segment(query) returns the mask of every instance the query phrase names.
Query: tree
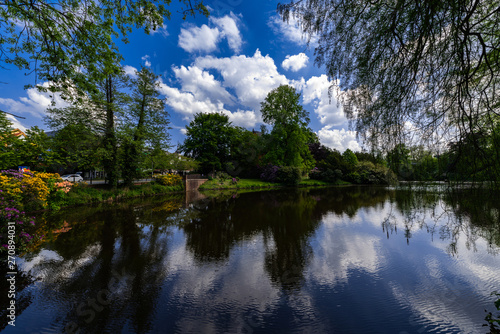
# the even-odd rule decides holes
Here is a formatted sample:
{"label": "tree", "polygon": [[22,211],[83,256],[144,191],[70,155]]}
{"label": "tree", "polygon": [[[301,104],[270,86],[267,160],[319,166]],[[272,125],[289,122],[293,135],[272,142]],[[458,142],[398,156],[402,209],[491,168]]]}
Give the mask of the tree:
{"label": "tree", "polygon": [[[374,146],[392,147],[405,141],[408,136],[418,131],[422,138],[449,135],[461,140],[474,137],[475,133],[492,133],[495,115],[499,115],[500,97],[496,88],[499,84],[500,58],[500,3],[496,1],[413,1],[405,0],[391,1],[303,0],[277,6],[286,21],[292,16],[300,21],[302,29],[309,37],[318,36],[318,45],[315,50],[317,65],[325,67],[330,79],[338,80],[341,90],[339,96],[347,116],[355,122],[357,131],[360,136]],[[500,158],[497,153],[494,157],[483,156],[497,162]]]}
{"label": "tree", "polygon": [[17,165],[29,166],[33,170],[46,170],[52,163],[54,154],[50,149],[50,142],[49,138],[44,131],[36,126],[26,130],[26,137],[22,140],[17,140],[12,149],[16,152],[17,160]]}
{"label": "tree", "polygon": [[4,113],[0,113],[0,169],[8,169],[17,166],[17,157],[15,149],[13,147],[19,139],[12,134],[13,129],[12,126],[12,122],[8,119]]}
{"label": "tree", "polygon": [[[35,73],[37,78],[52,82],[51,91],[67,91],[71,87],[76,87],[79,92],[93,91],[110,73],[106,71],[102,72],[101,68],[109,68],[113,72],[119,71],[121,56],[113,39],[121,36],[123,42],[128,42],[127,34],[132,31],[132,27],[143,28],[146,33],[162,27],[164,18],[170,19],[171,12],[165,7],[171,4],[171,0],[150,1],[144,0],[134,1],[90,0],[83,2],[74,0],[36,1],[0,1],[0,66],[13,66],[28,73]],[[181,0],[184,5],[183,12],[184,17],[198,13],[208,16],[208,11],[201,1]],[[90,77],[87,73],[93,73]]]}
{"label": "tree", "polygon": [[94,91],[89,91],[85,97],[81,99],[72,101],[72,104],[68,107],[60,109],[55,108],[47,110],[48,114],[46,121],[52,128],[58,130],[66,126],[74,124],[86,127],[97,134],[100,138],[100,144],[96,152],[100,162],[106,174],[106,178],[109,184],[113,187],[117,187],[119,174],[118,155],[117,120],[123,117],[125,107],[130,101],[130,97],[122,91],[128,87],[128,79],[122,70],[113,73],[111,66],[102,69],[107,75],[96,87]]}
{"label": "tree", "polygon": [[412,172],[412,168],[410,163],[410,159],[409,155],[410,151],[405,144],[399,144],[387,153],[387,157],[388,167],[402,179],[407,179],[411,176]]}
{"label": "tree", "polygon": [[200,169],[204,172],[208,172],[223,169],[225,164],[230,161],[230,151],[234,130],[229,121],[228,116],[218,113],[203,114],[198,112],[191,123],[186,127],[187,131],[184,143],[181,147],[181,151],[185,152],[188,156],[197,160],[200,164]]}
{"label": "tree", "polygon": [[50,147],[54,155],[53,168],[59,173],[69,171],[74,172],[78,170],[93,170],[100,167],[97,151],[100,143],[100,139],[93,128],[78,123],[76,124],[69,124],[59,129],[51,139]]}
{"label": "tree", "polygon": [[277,165],[300,167],[312,167],[313,159],[309,151],[308,145],[308,140],[312,138],[311,132],[307,127],[309,123],[309,119],[308,114],[299,103],[300,96],[293,87],[286,85],[281,85],[270,92],[261,104],[261,111],[264,122],[273,125],[270,137],[271,138],[268,152],[264,158],[268,162]]}
{"label": "tree", "polygon": [[235,127],[233,136],[231,143],[231,161],[226,164],[226,171],[231,175],[236,176],[238,175],[242,177],[258,177],[260,173],[258,166],[262,165],[262,159],[266,146],[265,135],[259,134],[240,127]]}
{"label": "tree", "polygon": [[123,169],[122,173],[125,184],[131,184],[133,180],[139,176],[139,167],[141,158],[141,154],[146,146],[160,150],[168,148],[169,141],[170,137],[168,133],[168,113],[165,109],[165,101],[159,98],[157,77],[151,70],[146,67],[142,67],[140,71],[136,71],[137,78],[131,80],[133,90],[132,95],[132,102],[128,113],[125,118],[128,124],[127,131],[123,145]]}

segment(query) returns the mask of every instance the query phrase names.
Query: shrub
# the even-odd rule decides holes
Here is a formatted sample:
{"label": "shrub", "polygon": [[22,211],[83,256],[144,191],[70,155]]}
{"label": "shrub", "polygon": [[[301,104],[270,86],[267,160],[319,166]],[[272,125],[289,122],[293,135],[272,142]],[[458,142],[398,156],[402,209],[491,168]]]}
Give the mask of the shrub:
{"label": "shrub", "polygon": [[59,174],[55,174],[38,172],[20,172],[16,170],[2,170],[0,173],[0,193],[4,200],[14,202],[18,208],[28,211],[46,208],[48,204],[48,198],[60,189],[55,185],[60,178]]}
{"label": "shrub", "polygon": [[260,176],[260,179],[265,181],[272,182],[277,182],[277,174],[280,168],[280,167],[270,164],[268,164],[262,168]]}
{"label": "shrub", "polygon": [[391,170],[384,166],[380,164],[374,164],[368,161],[361,161],[358,166],[357,172],[359,176],[359,182],[365,184],[393,184],[397,182],[397,178],[395,174]]}
{"label": "shrub", "polygon": [[312,179],[319,180],[327,182],[334,183],[341,179],[343,175],[342,171],[338,169],[333,170],[329,168],[324,171],[314,171],[310,173],[310,178]]}
{"label": "shrub", "polygon": [[230,175],[225,172],[221,171],[218,171],[217,173],[216,171],[215,178],[221,181],[225,181],[225,180],[233,178]]}
{"label": "shrub", "polygon": [[280,167],[277,173],[277,179],[276,177],[277,182],[282,183],[288,185],[297,185],[301,182],[302,178],[302,172],[300,168],[299,167],[283,166],[284,167]]}
{"label": "shrub", "polygon": [[180,175],[174,174],[164,174],[166,175],[161,175],[155,176],[155,181],[159,183],[160,184],[167,186],[173,186],[180,185],[182,182],[182,178]]}
{"label": "shrub", "polygon": [[[42,238],[44,236],[38,236],[35,231],[35,222],[33,218],[26,216],[25,212],[18,209],[12,201],[0,200],[0,254],[6,253],[10,250],[14,250],[14,254],[18,255],[24,252],[32,245]],[[6,259],[6,255],[2,255],[2,259]]]}

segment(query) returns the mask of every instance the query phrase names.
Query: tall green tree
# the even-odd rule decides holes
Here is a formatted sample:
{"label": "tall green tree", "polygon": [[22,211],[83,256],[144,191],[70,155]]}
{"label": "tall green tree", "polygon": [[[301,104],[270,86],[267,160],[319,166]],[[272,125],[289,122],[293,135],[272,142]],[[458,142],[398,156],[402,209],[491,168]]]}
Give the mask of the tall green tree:
{"label": "tall green tree", "polygon": [[17,140],[15,145],[13,147],[17,157],[17,165],[29,166],[31,170],[46,171],[54,161],[54,152],[50,148],[50,140],[44,131],[35,126],[25,131],[26,137],[21,140]]}
{"label": "tall green tree", "polygon": [[64,172],[68,170],[74,171],[79,170],[83,171],[88,170],[93,170],[102,168],[97,154],[101,139],[93,128],[78,123],[76,124],[69,124],[59,129],[51,139],[50,147],[54,155],[51,168],[56,172]]}
{"label": "tall green tree", "polygon": [[[145,0],[127,0],[123,1],[103,0],[90,0],[86,1],[68,0],[42,1],[35,0],[31,1],[0,1],[0,67],[13,66],[28,73],[34,72],[38,79],[52,82],[51,91],[65,91],[70,95],[74,95],[74,87],[81,93],[96,90],[98,86],[110,73],[100,69],[108,68],[113,72],[119,71],[121,56],[114,41],[120,37],[123,42],[128,42],[127,35],[131,32],[133,27],[142,28],[148,33],[162,27],[165,18],[169,20],[171,13],[167,8],[172,0],[149,1]],[[181,0],[183,18],[198,13],[208,16],[209,12],[201,1]]]}
{"label": "tall green tree", "polygon": [[186,128],[187,129],[186,138],[180,149],[190,157],[193,158],[200,163],[200,169],[204,172],[213,172],[225,169],[225,164],[230,161],[230,152],[234,130],[229,121],[228,116],[220,113],[212,113],[206,114],[202,113],[198,113]]}
{"label": "tall green tree", "polygon": [[308,112],[304,110],[300,103],[300,94],[296,92],[293,87],[286,85],[281,85],[270,92],[261,104],[261,111],[264,122],[273,126],[270,135],[270,140],[268,152],[265,157],[266,162],[278,165],[297,167],[312,167],[314,161],[307,145],[309,140],[313,137],[308,128],[309,121]]}
{"label": "tall green tree", "polygon": [[405,180],[409,179],[412,173],[412,169],[410,161],[410,151],[405,144],[398,144],[391,150],[387,153],[387,157],[388,167],[401,179]]}
{"label": "tall green tree", "polygon": [[17,159],[15,150],[13,148],[18,139],[12,135],[12,122],[8,119],[4,113],[0,112],[0,169],[8,169],[14,167],[17,163]]}
{"label": "tall green tree", "polygon": [[[440,1],[382,0],[378,1],[318,0],[303,0],[279,5],[278,10],[286,21],[292,16],[298,19],[304,32],[310,37],[317,38],[316,65],[324,66],[331,80],[338,80],[341,90],[339,96],[347,116],[355,122],[357,133],[375,147],[392,147],[406,139],[407,135],[418,133],[422,138],[432,138],[448,133],[455,135],[458,141],[477,137],[476,133],[493,133],[493,118],[500,113],[500,96],[497,91],[500,75],[500,1],[468,1],[460,0]],[[499,160],[500,156],[496,154],[491,161]]]}
{"label": "tall green tree", "polygon": [[97,85],[97,89],[88,93],[85,97],[79,100],[74,100],[69,107],[48,109],[48,113],[47,122],[53,129],[58,130],[66,126],[75,124],[88,128],[100,137],[100,144],[97,150],[97,155],[106,175],[107,182],[113,187],[117,187],[119,175],[118,155],[117,120],[122,119],[125,112],[125,108],[130,102],[130,98],[125,90],[128,86],[128,79],[122,69],[113,73],[111,66],[101,69],[108,75]]}
{"label": "tall green tree", "polygon": [[164,100],[159,98],[158,85],[159,87],[158,76],[146,67],[142,67],[140,71],[136,71],[137,78],[131,80],[132,92],[131,104],[125,117],[127,124],[126,135],[123,144],[123,167],[122,174],[125,184],[131,184],[133,180],[139,176],[141,157],[144,156],[146,145],[151,149],[161,150],[168,148],[170,137],[168,131],[169,117],[168,113],[165,109],[165,104]]}

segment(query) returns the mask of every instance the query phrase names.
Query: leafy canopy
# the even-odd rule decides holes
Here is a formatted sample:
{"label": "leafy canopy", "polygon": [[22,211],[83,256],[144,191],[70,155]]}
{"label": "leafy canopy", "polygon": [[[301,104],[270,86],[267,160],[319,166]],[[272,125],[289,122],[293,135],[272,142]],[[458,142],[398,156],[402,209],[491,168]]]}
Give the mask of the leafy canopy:
{"label": "leafy canopy", "polygon": [[200,163],[200,168],[205,172],[221,170],[225,167],[224,164],[230,160],[230,151],[235,130],[231,125],[228,116],[220,113],[197,113],[194,118],[187,127],[186,138],[180,149],[190,157],[193,158]]}
{"label": "leafy canopy", "polygon": [[[170,19],[171,12],[167,8],[171,0],[150,1],[144,0],[127,0],[123,1],[103,0],[89,0],[83,1],[71,0],[35,1],[0,1],[0,66],[5,67],[13,66],[28,73],[35,73],[37,78],[55,83],[50,89],[54,91],[62,89],[68,90],[70,85],[75,87],[80,91],[89,91],[107,75],[118,71],[121,57],[114,40],[120,37],[127,43],[127,36],[134,28],[142,28],[148,34],[162,26],[164,18]],[[183,17],[200,13],[208,16],[209,12],[201,1],[179,0],[183,5]],[[91,73],[92,77],[87,76]]]}
{"label": "leafy canopy", "polygon": [[270,135],[270,143],[265,159],[268,162],[277,165],[300,167],[312,167],[313,159],[308,148],[308,141],[314,138],[307,127],[309,123],[308,113],[303,108],[300,104],[300,94],[296,92],[293,87],[286,85],[281,85],[270,92],[261,104],[261,111],[264,122],[273,125]]}
{"label": "leafy canopy", "polygon": [[500,113],[500,95],[497,91],[500,77],[500,1],[457,0],[443,1],[383,0],[369,1],[333,0],[302,0],[277,6],[285,21],[292,16],[298,19],[305,35],[319,39],[315,51],[317,65],[324,66],[330,78],[338,80],[341,90],[339,94],[346,113],[355,123],[358,134],[373,145],[389,149],[417,132],[420,138],[433,142],[446,134],[461,140],[469,133],[486,132],[491,133],[495,131],[492,125]]}

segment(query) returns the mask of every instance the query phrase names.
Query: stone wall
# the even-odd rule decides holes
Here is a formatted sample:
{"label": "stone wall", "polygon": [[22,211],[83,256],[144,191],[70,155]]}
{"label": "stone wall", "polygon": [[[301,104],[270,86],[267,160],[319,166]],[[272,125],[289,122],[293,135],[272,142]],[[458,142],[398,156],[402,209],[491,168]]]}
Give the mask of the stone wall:
{"label": "stone wall", "polygon": [[184,182],[186,191],[198,190],[199,186],[200,186],[208,180],[206,179],[185,179]]}

